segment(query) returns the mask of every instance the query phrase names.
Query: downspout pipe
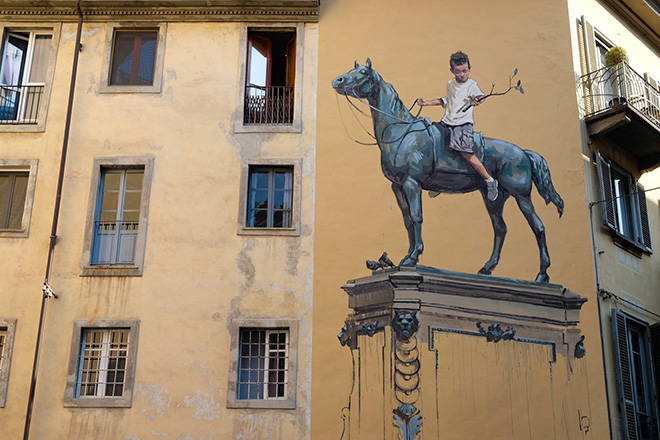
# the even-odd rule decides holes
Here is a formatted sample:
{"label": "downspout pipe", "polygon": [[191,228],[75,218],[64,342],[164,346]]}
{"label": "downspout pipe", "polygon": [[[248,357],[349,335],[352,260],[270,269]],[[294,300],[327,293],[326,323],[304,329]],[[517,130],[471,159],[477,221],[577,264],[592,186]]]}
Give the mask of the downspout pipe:
{"label": "downspout pipe", "polygon": [[37,333],[36,343],[26,415],[24,429],[23,440],[29,440],[33,408],[34,404],[41,348],[43,340],[46,312],[48,299],[57,297],[50,287],[54,252],[57,239],[57,231],[61,202],[62,191],[70,131],[74,95],[77,72],[83,21],[83,16],[79,0],[76,0],[76,6],[78,17],[78,23],[70,85],[68,102],[58,178],[54,211],[53,215],[45,277],[42,291],[43,291],[40,316]]}

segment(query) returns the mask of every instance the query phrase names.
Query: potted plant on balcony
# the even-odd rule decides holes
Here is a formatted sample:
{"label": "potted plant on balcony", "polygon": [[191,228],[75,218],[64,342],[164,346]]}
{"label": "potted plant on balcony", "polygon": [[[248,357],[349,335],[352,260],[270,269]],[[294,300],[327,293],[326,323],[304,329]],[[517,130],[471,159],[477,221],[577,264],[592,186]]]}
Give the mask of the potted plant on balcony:
{"label": "potted plant on balcony", "polygon": [[614,46],[605,53],[605,60],[607,71],[607,79],[610,84],[613,97],[613,99],[609,102],[611,106],[625,103],[626,99],[621,93],[625,88],[625,70],[624,63],[628,63],[628,58],[626,50],[620,46]]}

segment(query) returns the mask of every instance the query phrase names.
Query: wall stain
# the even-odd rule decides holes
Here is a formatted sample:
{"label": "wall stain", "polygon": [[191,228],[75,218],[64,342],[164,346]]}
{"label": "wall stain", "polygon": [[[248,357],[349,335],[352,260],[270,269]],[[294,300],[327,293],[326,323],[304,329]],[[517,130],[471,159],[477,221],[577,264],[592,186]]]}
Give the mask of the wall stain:
{"label": "wall stain", "polygon": [[165,414],[165,410],[170,407],[172,400],[167,389],[154,385],[136,384],[134,388],[134,399],[137,401],[145,401],[144,405],[150,407],[151,411],[145,407],[140,411],[146,415],[147,419],[152,420],[161,419]]}
{"label": "wall stain", "polygon": [[199,420],[214,420],[220,418],[220,415],[218,409],[220,405],[216,403],[213,394],[204,393],[204,392],[198,390],[194,396],[184,396],[184,405],[188,408],[193,407],[195,410],[193,414],[193,417]]}

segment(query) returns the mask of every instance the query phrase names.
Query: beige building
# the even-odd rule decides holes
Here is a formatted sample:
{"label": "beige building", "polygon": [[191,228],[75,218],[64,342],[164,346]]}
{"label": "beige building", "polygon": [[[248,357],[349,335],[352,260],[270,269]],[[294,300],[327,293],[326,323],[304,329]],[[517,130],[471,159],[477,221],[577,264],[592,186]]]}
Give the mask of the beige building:
{"label": "beige building", "polygon": [[[660,5],[656,2],[571,1],[569,8],[574,59],[582,133],[582,149],[594,259],[594,274],[601,325],[611,437],[636,440],[658,438],[660,430],[658,399],[660,376],[660,259],[657,255],[660,226],[659,198],[660,174],[656,170],[660,162],[660,97],[657,81],[660,75]],[[623,48],[628,56],[620,63],[611,57],[619,48]]]}
{"label": "beige building", "polygon": [[[2,36],[0,75],[0,289],[0,423],[3,439],[19,439],[28,427],[30,439],[114,439],[310,438],[312,292],[318,3],[306,0],[283,2],[252,1],[116,2],[82,0],[42,2],[0,1],[0,32]],[[40,322],[40,304],[44,295],[45,314]]]}

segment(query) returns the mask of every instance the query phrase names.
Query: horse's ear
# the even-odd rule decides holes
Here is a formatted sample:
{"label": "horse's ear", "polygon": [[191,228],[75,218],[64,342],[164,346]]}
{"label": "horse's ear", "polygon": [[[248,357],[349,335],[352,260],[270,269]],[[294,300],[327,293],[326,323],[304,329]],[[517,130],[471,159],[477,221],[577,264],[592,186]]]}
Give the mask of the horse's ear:
{"label": "horse's ear", "polygon": [[356,60],[355,62],[355,68],[357,69],[359,66],[358,62]]}
{"label": "horse's ear", "polygon": [[369,70],[370,68],[371,70],[372,64],[369,58],[367,58],[366,62],[366,66]]}

